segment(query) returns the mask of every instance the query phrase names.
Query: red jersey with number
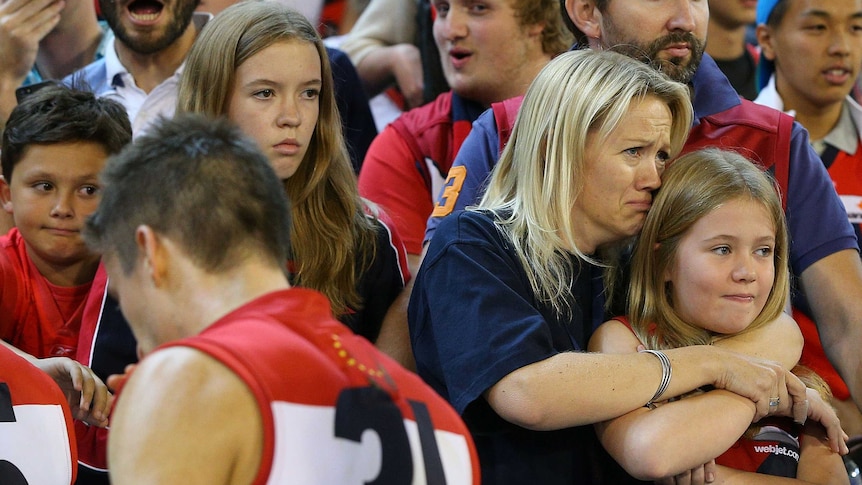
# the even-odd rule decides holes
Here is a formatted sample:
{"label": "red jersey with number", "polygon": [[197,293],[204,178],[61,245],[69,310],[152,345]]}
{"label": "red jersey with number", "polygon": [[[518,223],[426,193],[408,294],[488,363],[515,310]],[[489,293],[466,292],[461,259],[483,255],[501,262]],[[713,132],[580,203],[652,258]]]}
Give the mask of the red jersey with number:
{"label": "red jersey with number", "polygon": [[472,122],[484,111],[485,107],[449,91],[440,95],[432,102],[404,113],[387,127],[374,139],[366,155],[358,180],[361,195],[385,208],[395,224],[396,231],[402,239],[409,254],[420,254],[427,220],[456,154],[472,127]]}
{"label": "red jersey with number", "polygon": [[313,290],[294,288],[268,294],[234,311],[195,336],[160,347],[185,346],[205,352],[222,363],[242,378],[256,398],[264,426],[264,444],[261,465],[254,484],[304,483],[313,484],[409,483],[480,484],[478,458],[469,432],[453,409],[416,375],[404,369],[331,317],[326,298]]}

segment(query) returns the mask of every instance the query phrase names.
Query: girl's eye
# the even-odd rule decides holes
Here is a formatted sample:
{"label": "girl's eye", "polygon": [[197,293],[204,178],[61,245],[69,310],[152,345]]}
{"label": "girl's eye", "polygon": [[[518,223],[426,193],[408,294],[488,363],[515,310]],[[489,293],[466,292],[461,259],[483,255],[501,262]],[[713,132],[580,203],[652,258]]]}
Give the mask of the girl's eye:
{"label": "girl's eye", "polygon": [[772,255],[773,253],[773,248],[769,247],[763,247],[765,248],[760,248],[755,251],[756,254],[763,257],[768,257]]}
{"label": "girl's eye", "polygon": [[32,187],[37,190],[45,192],[49,191],[53,188],[51,184],[47,182],[38,182],[40,183],[33,184]]}
{"label": "girl's eye", "polygon": [[308,89],[304,91],[303,90],[302,97],[305,99],[316,99],[320,96],[320,91],[317,89]]}
{"label": "girl's eye", "polygon": [[271,89],[264,89],[254,92],[252,95],[257,98],[261,99],[265,99],[270,98],[274,95],[274,91]]}
{"label": "girl's eye", "polygon": [[712,249],[711,251],[716,254],[721,255],[726,255],[730,253],[730,248],[727,246],[720,246]]}

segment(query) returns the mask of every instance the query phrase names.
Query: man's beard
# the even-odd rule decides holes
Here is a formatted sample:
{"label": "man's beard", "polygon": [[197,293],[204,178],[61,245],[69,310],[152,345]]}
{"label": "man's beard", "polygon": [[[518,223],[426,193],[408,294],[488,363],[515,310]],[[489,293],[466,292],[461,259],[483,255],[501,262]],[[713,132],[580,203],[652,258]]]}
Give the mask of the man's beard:
{"label": "man's beard", "polygon": [[[689,32],[674,32],[645,45],[634,42],[623,42],[607,47],[612,50],[642,61],[676,81],[684,83],[690,82],[697,70],[701,61],[706,44]],[[669,46],[680,43],[686,43],[690,46],[691,54],[689,58],[675,57],[664,59],[659,57],[660,53]],[[607,32],[613,32],[612,28]]]}
{"label": "man's beard", "polygon": [[164,9],[175,8],[174,12],[164,12],[174,14],[162,35],[155,37],[148,36],[144,37],[132,35],[120,21],[120,14],[115,0],[99,0],[100,8],[103,16],[116,37],[133,51],[140,54],[152,54],[163,50],[175,42],[185,31],[191,21],[194,12],[199,2],[195,0],[179,0],[175,3],[168,5],[164,5]]}

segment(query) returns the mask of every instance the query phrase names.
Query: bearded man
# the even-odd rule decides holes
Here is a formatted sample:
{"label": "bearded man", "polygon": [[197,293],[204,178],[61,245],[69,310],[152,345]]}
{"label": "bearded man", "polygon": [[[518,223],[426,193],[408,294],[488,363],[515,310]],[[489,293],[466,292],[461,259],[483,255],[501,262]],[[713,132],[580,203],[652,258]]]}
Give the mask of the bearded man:
{"label": "bearded man", "polygon": [[100,96],[111,96],[120,102],[126,109],[132,122],[134,136],[139,136],[160,115],[171,117],[175,108],[178,82],[186,56],[199,32],[211,15],[206,13],[194,13],[200,0],[99,0],[101,12],[115,37],[113,45],[106,50],[104,58],[89,65],[65,79],[67,83],[80,83]]}

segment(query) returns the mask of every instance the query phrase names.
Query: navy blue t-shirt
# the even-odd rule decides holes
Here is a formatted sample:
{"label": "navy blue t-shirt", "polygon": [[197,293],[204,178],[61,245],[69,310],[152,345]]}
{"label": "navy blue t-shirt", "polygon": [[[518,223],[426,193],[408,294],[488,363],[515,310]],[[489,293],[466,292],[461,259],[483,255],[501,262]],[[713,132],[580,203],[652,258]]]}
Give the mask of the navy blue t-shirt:
{"label": "navy blue t-shirt", "polygon": [[[505,237],[497,228],[489,212],[464,211],[453,215],[441,222],[415,281],[408,312],[411,338],[419,374],[461,414],[474,437],[482,467],[483,484],[514,484],[535,483],[548,484],[599,483],[599,469],[606,456],[595,436],[592,425],[547,432],[529,430],[509,423],[495,413],[482,394],[510,372],[560,353],[585,349],[593,329],[604,321],[601,270],[585,263],[573,282],[572,316],[560,315],[534,297],[524,269]],[[572,389],[572,392],[590,393],[590,389]]]}

